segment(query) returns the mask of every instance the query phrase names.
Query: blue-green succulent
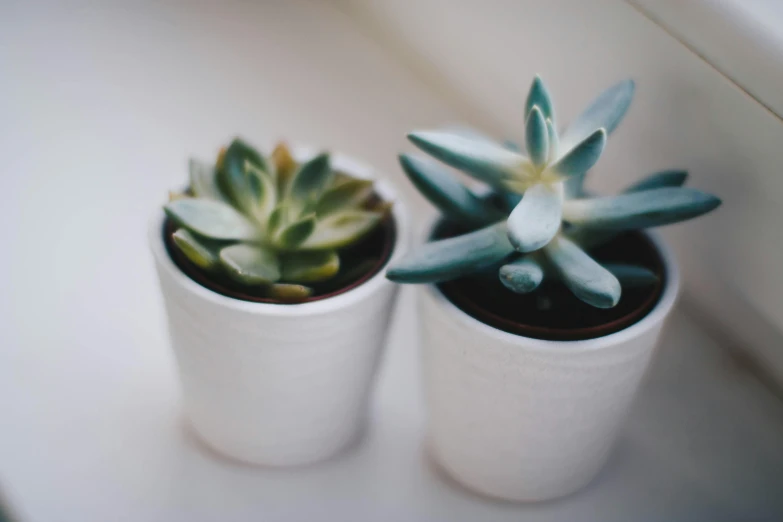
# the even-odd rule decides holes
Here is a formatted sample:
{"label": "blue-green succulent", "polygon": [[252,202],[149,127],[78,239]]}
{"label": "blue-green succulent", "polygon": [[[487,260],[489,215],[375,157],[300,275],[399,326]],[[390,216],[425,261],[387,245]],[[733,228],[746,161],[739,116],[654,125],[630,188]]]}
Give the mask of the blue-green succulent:
{"label": "blue-green succulent", "polygon": [[236,139],[220,153],[215,165],[191,159],[189,185],[187,193],[173,194],[164,209],[168,217],[177,227],[172,236],[173,244],[188,260],[206,272],[230,278],[234,283],[245,287],[265,290],[266,295],[284,301],[295,301],[312,295],[311,285],[334,277],[341,270],[340,249],[355,243],[380,223],[388,207],[373,200],[373,181],[354,178],[332,169],[329,154],[320,154],[301,164],[295,161],[285,144],[278,145],[270,157],[265,157],[242,140]]}
{"label": "blue-green succulent", "polygon": [[535,291],[546,277],[561,280],[579,299],[598,308],[611,308],[620,301],[621,288],[655,283],[657,277],[647,268],[624,265],[600,265],[587,252],[615,237],[619,232],[659,226],[683,221],[709,212],[720,204],[718,197],[683,186],[688,175],[683,171],[671,170],[654,173],[615,196],[593,197],[584,190],[585,175],[598,161],[606,145],[608,135],[616,129],[631,104],[636,86],[632,80],[622,81],[603,92],[585,111],[560,132],[550,94],[541,79],[535,76],[525,103],[524,148],[512,142],[498,143],[478,133],[462,131],[414,131],[407,136],[413,144],[431,156],[490,186],[489,194],[478,193],[459,182],[449,169],[431,160],[405,154],[400,156],[401,166],[418,190],[442,212],[444,218],[472,231],[463,235],[427,243],[387,270],[387,278],[402,283],[427,283],[447,281],[500,265],[499,278],[508,289],[521,294]]}

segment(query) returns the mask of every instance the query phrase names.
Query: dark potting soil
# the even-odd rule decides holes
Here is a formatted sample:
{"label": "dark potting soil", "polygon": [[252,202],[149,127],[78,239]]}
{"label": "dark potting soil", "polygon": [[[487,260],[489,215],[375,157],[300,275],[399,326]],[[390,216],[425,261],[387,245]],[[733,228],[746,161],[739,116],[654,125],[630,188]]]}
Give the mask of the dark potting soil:
{"label": "dark potting soil", "polygon": [[[666,282],[665,268],[662,257],[653,243],[644,233],[633,231],[620,234],[611,241],[589,252],[592,257],[600,262],[624,263],[642,266],[652,270],[659,278],[658,284],[640,288],[623,288],[620,302],[612,309],[601,309],[590,306],[578,299],[559,281],[545,280],[537,290],[529,294],[517,294],[507,289],[500,281],[498,275],[499,266],[489,267],[482,273],[442,283],[437,285],[444,296],[465,313],[490,326],[511,333],[527,337],[549,340],[581,340],[605,336],[623,329],[639,321],[649,313],[658,301]],[[433,239],[446,239],[466,232],[453,223],[442,221],[434,230]]]}

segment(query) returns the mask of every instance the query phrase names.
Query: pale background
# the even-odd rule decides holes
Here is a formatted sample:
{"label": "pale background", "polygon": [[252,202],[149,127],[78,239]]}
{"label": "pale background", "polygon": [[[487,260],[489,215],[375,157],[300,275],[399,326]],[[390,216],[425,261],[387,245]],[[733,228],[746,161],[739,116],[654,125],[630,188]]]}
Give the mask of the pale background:
{"label": "pale background", "polygon": [[[775,395],[737,361],[737,349],[755,355],[769,374],[780,368],[778,327],[783,325],[780,210],[783,128],[778,117],[637,10],[621,0],[346,2],[62,2],[51,5],[5,1],[0,10],[0,239],[0,387],[0,487],[13,512],[24,521],[467,520],[775,520],[783,513],[783,409]],[[373,406],[368,435],[353,452],[324,466],[294,471],[259,470],[223,461],[198,445],[182,425],[175,367],[167,343],[162,306],[145,237],[147,220],[158,210],[168,189],[182,184],[188,155],[209,156],[236,132],[260,144],[283,137],[356,155],[396,182],[420,225],[431,210],[404,180],[395,161],[407,130],[457,122],[470,123],[499,136],[519,136],[522,100],[533,72],[543,73],[566,120],[603,87],[630,74],[639,82],[638,100],[595,174],[594,187],[610,190],[657,167],[684,166],[693,170],[693,185],[718,193],[728,202],[717,214],[669,232],[685,267],[690,307],[675,314],[651,374],[607,469],[585,490],[560,502],[521,507],[484,501],[457,488],[434,473],[422,455],[424,413],[420,405],[413,288],[403,292]]]}

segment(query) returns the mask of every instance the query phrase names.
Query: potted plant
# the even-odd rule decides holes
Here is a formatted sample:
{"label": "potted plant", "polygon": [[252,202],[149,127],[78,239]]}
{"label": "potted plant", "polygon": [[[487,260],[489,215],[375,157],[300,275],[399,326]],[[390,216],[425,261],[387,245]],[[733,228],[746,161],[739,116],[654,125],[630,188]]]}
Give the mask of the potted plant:
{"label": "potted plant", "polygon": [[297,152],[294,156],[285,145],[278,145],[268,158],[238,138],[219,154],[215,166],[191,159],[189,184],[185,192],[173,194],[161,213],[153,219],[149,235],[168,316],[170,337],[178,365],[187,416],[199,437],[221,453],[246,462],[282,466],[310,463],[327,458],[349,444],[359,433],[366,413],[370,388],[381,355],[395,293],[394,285],[383,277],[383,268],[402,253],[408,224],[390,186],[384,181],[373,182],[371,170],[346,156]]}
{"label": "potted plant", "polygon": [[721,203],[716,197],[682,186],[687,178],[684,171],[663,171],[647,177],[616,196],[596,197],[583,190],[584,175],[597,163],[608,137],[626,113],[636,87],[630,79],[615,85],[598,97],[564,132],[559,134],[551,99],[540,77],[535,77],[526,101],[525,154],[513,143],[498,144],[480,135],[441,131],[413,132],[408,137],[421,150],[487,184],[490,190],[478,193],[459,183],[443,165],[421,158],[401,155],[402,168],[418,188],[443,214],[430,230],[431,240],[389,268],[387,277],[396,282],[429,284],[420,292],[423,380],[429,416],[428,445],[436,462],[457,481],[479,493],[516,501],[537,501],[565,495],[585,485],[601,469],[642,378],[664,322],[673,307],[679,287],[678,270],[669,251],[657,236],[642,229],[678,222],[709,212]]}

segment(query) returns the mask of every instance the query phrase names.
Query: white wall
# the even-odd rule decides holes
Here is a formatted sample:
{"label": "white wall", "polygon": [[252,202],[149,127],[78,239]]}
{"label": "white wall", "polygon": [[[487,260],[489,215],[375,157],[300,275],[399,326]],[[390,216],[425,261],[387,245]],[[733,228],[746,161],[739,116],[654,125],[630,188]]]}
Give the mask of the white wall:
{"label": "white wall", "polygon": [[706,218],[666,229],[665,235],[673,242],[684,270],[688,295],[710,315],[721,329],[729,332],[783,380],[783,280],[779,271],[783,261],[783,210],[778,206],[783,194],[783,122],[634,7],[619,0],[466,0],[452,3],[445,0],[342,0],[342,7],[365,25],[368,31],[398,52],[424,79],[434,84],[448,101],[460,103],[472,122],[501,137],[522,135],[522,105],[533,73],[541,73],[554,95],[561,121],[567,121],[603,88],[629,75],[637,80],[637,98],[625,122],[613,136],[589,183],[597,190],[612,191],[655,169],[683,166],[691,171],[691,185],[717,194],[724,200],[723,208]]}

